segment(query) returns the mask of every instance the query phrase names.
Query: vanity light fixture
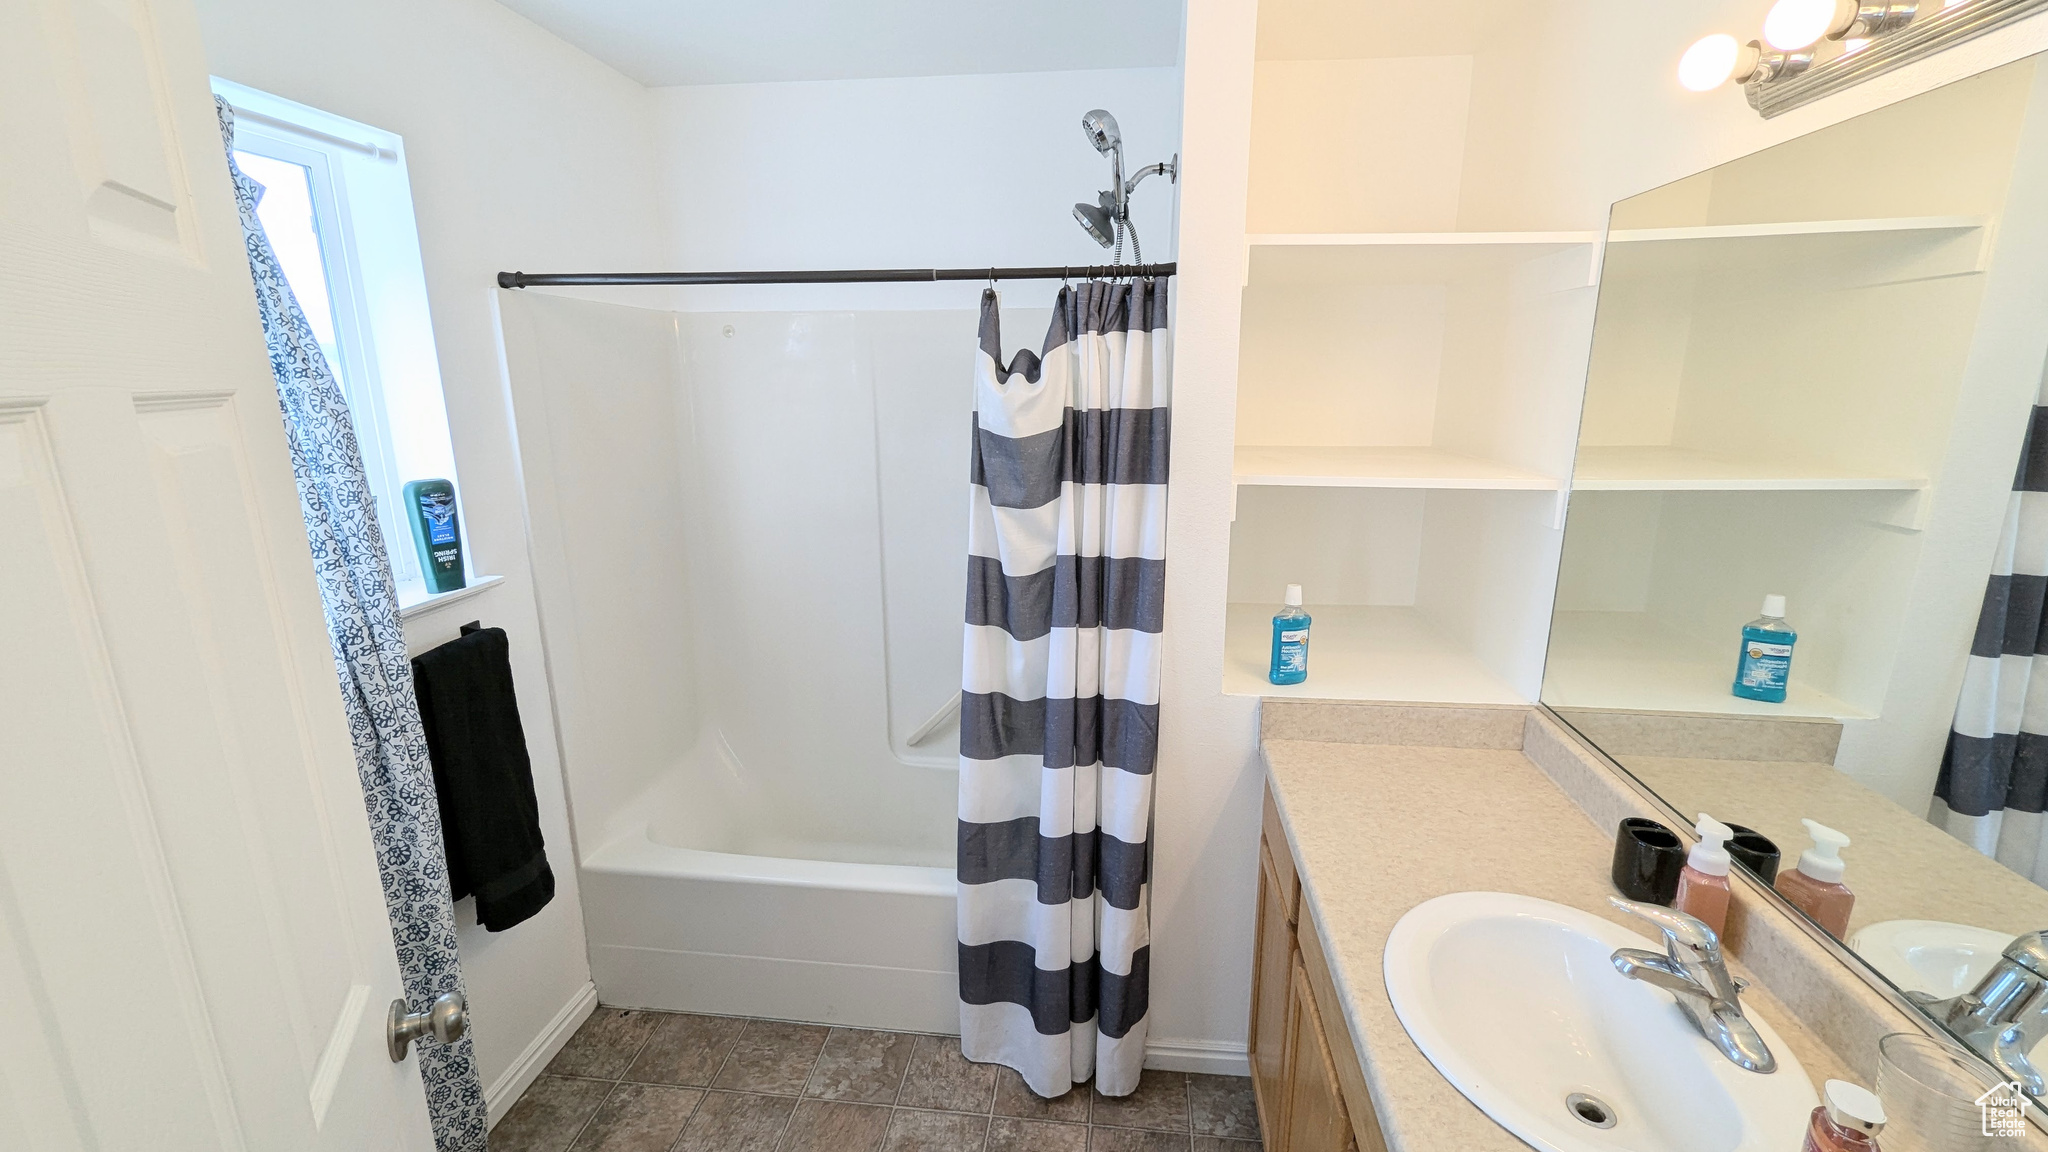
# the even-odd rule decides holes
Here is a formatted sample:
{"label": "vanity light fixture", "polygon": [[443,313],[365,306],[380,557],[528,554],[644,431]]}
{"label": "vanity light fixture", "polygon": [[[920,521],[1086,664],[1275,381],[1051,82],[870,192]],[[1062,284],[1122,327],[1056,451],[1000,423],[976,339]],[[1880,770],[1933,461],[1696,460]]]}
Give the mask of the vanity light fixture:
{"label": "vanity light fixture", "polygon": [[1934,0],[1776,0],[1763,21],[1762,38],[1744,44],[1726,33],[1706,36],[1689,47],[1679,61],[1678,82],[1690,91],[1708,91],[1732,80],[1743,87],[1750,105],[1767,119],[2047,9],[2048,0],[1941,0],[1938,9]]}
{"label": "vanity light fixture", "polygon": [[1681,58],[1678,75],[1681,86],[1693,91],[1709,91],[1730,81],[1747,86],[1771,81],[1799,73],[1812,63],[1814,54],[1810,50],[1780,51],[1753,40],[1743,45],[1727,34],[1714,34],[1697,41]]}
{"label": "vanity light fixture", "polygon": [[1745,45],[1739,44],[1733,36],[1723,33],[1715,33],[1698,40],[1681,57],[1678,68],[1678,78],[1681,85],[1690,91],[1709,91],[1733,79],[1746,84],[1757,68],[1760,52],[1755,42]]}
{"label": "vanity light fixture", "polygon": [[1866,40],[1908,25],[1917,13],[1918,1],[1864,3],[1859,0],[1777,0],[1767,15],[1763,25],[1764,40],[1774,48],[1789,52],[1814,46],[1823,40],[1838,41],[1853,38]]}

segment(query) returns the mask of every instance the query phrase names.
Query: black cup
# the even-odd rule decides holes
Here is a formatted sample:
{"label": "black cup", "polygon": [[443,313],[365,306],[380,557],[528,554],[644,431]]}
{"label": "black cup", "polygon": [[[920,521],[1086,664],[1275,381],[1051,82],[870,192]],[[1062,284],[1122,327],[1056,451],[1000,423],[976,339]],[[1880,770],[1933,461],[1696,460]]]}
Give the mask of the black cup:
{"label": "black cup", "polygon": [[1752,829],[1739,825],[1727,825],[1735,835],[1725,845],[1734,862],[1742,865],[1763,881],[1766,886],[1772,885],[1781,861],[1781,852],[1774,842]]}
{"label": "black cup", "polygon": [[1619,824],[1611,877],[1616,888],[1629,900],[1668,906],[1675,896],[1679,878],[1687,860],[1687,851],[1677,835],[1657,821],[1641,818],[1626,818]]}

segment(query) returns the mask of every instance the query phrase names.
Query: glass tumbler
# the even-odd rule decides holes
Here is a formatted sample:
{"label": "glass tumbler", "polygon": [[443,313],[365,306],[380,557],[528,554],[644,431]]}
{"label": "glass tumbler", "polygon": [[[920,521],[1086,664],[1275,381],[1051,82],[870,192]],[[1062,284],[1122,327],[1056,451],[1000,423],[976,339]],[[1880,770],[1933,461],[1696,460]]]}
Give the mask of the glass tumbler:
{"label": "glass tumbler", "polygon": [[2017,1152],[2025,1144],[2009,1137],[1986,1135],[1984,1110],[1977,1101],[1986,1093],[1998,1089],[2002,1082],[1992,1067],[1955,1043],[1918,1033],[1898,1032],[1881,1038],[1877,1092],[1886,1114],[1886,1123],[1878,1139],[1885,1152]]}

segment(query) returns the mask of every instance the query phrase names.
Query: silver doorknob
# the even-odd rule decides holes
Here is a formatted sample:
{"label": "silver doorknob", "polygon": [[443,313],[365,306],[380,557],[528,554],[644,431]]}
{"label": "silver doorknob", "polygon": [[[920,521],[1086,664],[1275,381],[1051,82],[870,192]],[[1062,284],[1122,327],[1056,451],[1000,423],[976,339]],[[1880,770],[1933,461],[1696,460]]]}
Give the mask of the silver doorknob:
{"label": "silver doorknob", "polygon": [[468,1019],[466,1001],[459,992],[447,992],[437,998],[426,1012],[408,1013],[405,999],[395,999],[391,1004],[387,1018],[387,1048],[392,1063],[403,1062],[413,1040],[430,1035],[441,1045],[452,1044],[466,1033]]}

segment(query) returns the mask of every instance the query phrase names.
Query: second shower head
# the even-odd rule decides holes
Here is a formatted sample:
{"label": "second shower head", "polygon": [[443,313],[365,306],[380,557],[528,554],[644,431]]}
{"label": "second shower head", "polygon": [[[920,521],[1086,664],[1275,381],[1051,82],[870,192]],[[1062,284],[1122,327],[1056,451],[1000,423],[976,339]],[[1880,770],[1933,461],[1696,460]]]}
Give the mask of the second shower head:
{"label": "second shower head", "polygon": [[1107,155],[1121,146],[1121,135],[1117,121],[1111,113],[1102,109],[1093,109],[1083,116],[1082,125],[1091,143],[1099,153]]}

